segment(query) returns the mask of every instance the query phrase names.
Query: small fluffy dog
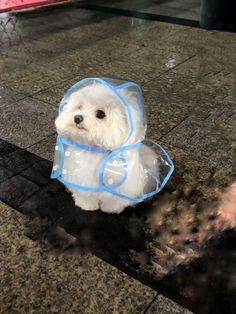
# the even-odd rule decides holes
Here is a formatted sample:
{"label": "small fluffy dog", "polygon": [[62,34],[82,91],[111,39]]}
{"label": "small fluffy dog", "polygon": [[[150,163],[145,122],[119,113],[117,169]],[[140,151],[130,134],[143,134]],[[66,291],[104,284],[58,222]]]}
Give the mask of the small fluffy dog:
{"label": "small fluffy dog", "polygon": [[[59,135],[72,142],[112,151],[118,149],[126,140],[130,130],[129,122],[127,116],[126,111],[113,91],[99,83],[96,83],[82,87],[70,95],[62,113],[58,117],[55,122],[56,128]],[[147,176],[147,168],[152,169],[153,173],[157,173],[158,162],[154,152],[148,147],[142,144],[141,148],[130,150],[126,152],[129,161],[127,178],[121,186],[117,188],[117,192],[127,195],[133,198],[139,198],[146,192],[155,189],[156,181],[151,176]],[[104,155],[68,146],[65,149],[64,167],[66,171],[62,172],[62,178],[68,181],[74,182],[80,185],[94,187],[99,186],[98,170],[104,157]],[[119,197],[108,192],[91,192],[69,188],[73,196],[76,205],[83,209],[92,211],[99,209],[108,213],[120,213],[127,207],[136,204],[133,202]],[[131,145],[143,139],[146,131],[146,126],[144,122],[140,122],[137,111],[133,109],[132,103],[137,102],[137,96],[129,92],[124,90],[123,93],[128,98],[132,114],[134,125],[138,125],[126,145]],[[105,178],[108,182],[117,180],[116,173],[124,171],[121,164],[116,171],[105,171]]]}

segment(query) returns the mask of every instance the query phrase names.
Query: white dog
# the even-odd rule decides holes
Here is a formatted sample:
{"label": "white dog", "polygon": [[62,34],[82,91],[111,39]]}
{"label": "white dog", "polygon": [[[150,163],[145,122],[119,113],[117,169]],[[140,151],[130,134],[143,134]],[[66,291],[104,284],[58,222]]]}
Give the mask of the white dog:
{"label": "white dog", "polygon": [[[72,142],[90,146],[105,150],[109,150],[113,151],[119,148],[126,140],[130,130],[129,123],[126,112],[117,97],[110,89],[101,84],[95,83],[95,84],[84,86],[71,94],[62,112],[55,121],[56,128],[59,135]],[[152,169],[153,173],[157,173],[158,162],[154,151],[143,144],[140,148],[127,151],[125,156],[128,158],[127,175],[126,179],[123,184],[116,189],[118,193],[127,195],[133,198],[140,198],[145,192],[155,189],[155,185],[158,184],[152,177],[147,175],[147,168]],[[65,149],[64,167],[65,171],[62,172],[62,179],[81,185],[95,187],[99,185],[98,171],[104,157],[103,154],[95,153],[87,150],[79,149],[67,145]],[[107,192],[92,192],[75,189],[70,187],[69,189],[72,193],[76,205],[85,210],[96,210],[100,208],[103,211],[109,213],[121,213],[127,206],[132,206],[136,203]],[[138,118],[138,112],[131,107],[134,124],[139,123],[139,128],[132,135],[129,139],[128,145],[134,144],[138,141],[142,140],[146,131],[146,127],[144,121],[141,127]],[[105,180],[112,183],[117,180],[117,176],[124,172],[124,165],[120,164],[116,166],[116,171],[109,170],[105,171]],[[136,102],[138,97],[127,91],[123,91],[129,99],[129,103]],[[113,167],[109,161],[106,167]]]}

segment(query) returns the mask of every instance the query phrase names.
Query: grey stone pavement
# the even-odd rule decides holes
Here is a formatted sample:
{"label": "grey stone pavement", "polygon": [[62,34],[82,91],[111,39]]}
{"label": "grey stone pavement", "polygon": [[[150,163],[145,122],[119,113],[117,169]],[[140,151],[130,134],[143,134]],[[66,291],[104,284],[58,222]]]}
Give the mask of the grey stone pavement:
{"label": "grey stone pavement", "polygon": [[[0,138],[50,161],[53,157],[55,134],[54,124],[59,102],[67,88],[80,79],[93,76],[104,76],[136,81],[142,86],[148,120],[148,136],[165,146],[174,160],[177,167],[172,181],[181,188],[185,185],[197,188],[202,197],[208,199],[216,189],[226,188],[235,179],[236,147],[236,34],[215,31],[211,32],[185,26],[149,21],[79,9],[68,6],[39,11],[22,13],[10,16],[4,14],[0,16],[2,28],[0,45]],[[63,255],[56,255],[25,235],[27,218],[2,202],[0,206],[0,313],[155,313],[162,314],[186,313],[190,312],[164,296],[91,254],[83,256]],[[176,224],[184,229],[181,218]],[[156,223],[157,215],[152,222]]]}

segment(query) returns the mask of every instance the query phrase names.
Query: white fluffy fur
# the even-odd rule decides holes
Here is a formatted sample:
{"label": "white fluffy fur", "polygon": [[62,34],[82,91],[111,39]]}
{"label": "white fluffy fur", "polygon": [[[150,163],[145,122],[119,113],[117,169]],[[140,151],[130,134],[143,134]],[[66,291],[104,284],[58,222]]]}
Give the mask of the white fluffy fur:
{"label": "white fluffy fur", "polygon": [[[94,146],[105,149],[112,150],[119,148],[125,141],[129,132],[129,126],[126,114],[117,97],[106,87],[100,84],[93,84],[82,88],[71,95],[63,111],[58,117],[55,122],[58,134],[74,142]],[[67,151],[71,158],[69,159],[65,158],[65,167],[68,171],[63,176],[66,180],[85,185],[94,187],[98,187],[98,170],[104,155],[81,150],[77,152],[75,148],[67,147]],[[127,207],[135,204],[106,192],[98,193],[81,191],[70,188],[76,205],[85,210],[96,210],[100,208],[103,211],[109,213],[120,213]],[[132,150],[129,157],[130,165],[127,179],[122,186],[118,188],[117,192],[133,197],[140,197],[149,183],[145,175],[144,168],[144,162],[140,153],[138,150]],[[147,154],[150,158],[152,165],[155,158],[153,151],[143,145],[142,150],[146,150]],[[96,117],[96,110],[102,110],[107,114],[103,120]],[[74,121],[74,116],[80,114],[85,119],[81,123],[76,125]],[[130,138],[129,144],[135,143],[140,134],[136,134]],[[138,112],[132,112],[134,121]],[[80,164],[75,158],[80,155]],[[130,101],[136,101],[135,97],[131,97]],[[147,163],[148,159],[144,161]]]}

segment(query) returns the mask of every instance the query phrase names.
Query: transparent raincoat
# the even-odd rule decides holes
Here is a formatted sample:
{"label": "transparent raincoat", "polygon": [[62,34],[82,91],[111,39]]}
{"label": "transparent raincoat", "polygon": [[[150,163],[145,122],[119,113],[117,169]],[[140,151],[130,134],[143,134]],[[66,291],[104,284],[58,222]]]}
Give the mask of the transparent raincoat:
{"label": "transparent raincoat", "polygon": [[[90,146],[79,143],[72,142],[58,135],[56,144],[53,168],[51,178],[56,178],[70,188],[91,192],[99,192],[110,193],[119,197],[135,203],[140,202],[160,192],[169,179],[174,169],[174,165],[168,154],[161,146],[150,140],[145,140],[146,128],[147,128],[141,89],[136,83],[104,78],[86,78],[73,85],[65,94],[59,106],[59,114],[63,111],[71,94],[90,84],[101,84],[104,86],[117,97],[118,102],[125,112],[129,125],[129,132],[125,141],[118,149],[112,150],[106,150],[98,147]],[[86,176],[80,176],[81,168],[87,167]],[[136,101],[130,102],[129,94],[135,96]],[[71,172],[76,173],[76,179],[71,181]],[[139,172],[139,176],[135,175]]]}

